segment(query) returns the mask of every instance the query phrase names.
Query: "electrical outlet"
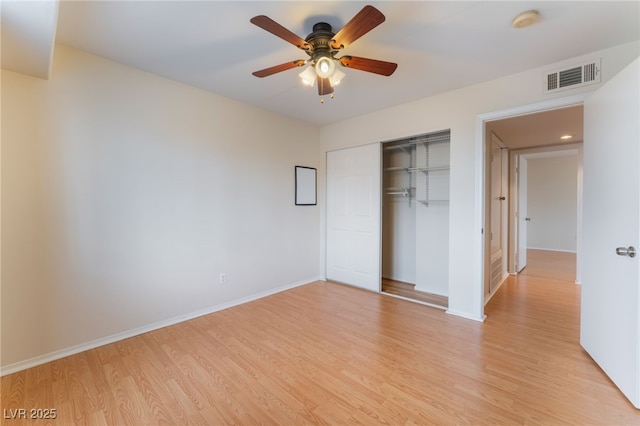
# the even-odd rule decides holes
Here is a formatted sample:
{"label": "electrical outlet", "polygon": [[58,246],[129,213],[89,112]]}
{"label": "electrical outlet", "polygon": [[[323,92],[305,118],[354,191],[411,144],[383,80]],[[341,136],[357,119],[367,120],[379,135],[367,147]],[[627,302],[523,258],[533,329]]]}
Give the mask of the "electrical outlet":
{"label": "electrical outlet", "polygon": [[219,276],[219,284],[225,284],[226,282],[226,273],[220,273]]}

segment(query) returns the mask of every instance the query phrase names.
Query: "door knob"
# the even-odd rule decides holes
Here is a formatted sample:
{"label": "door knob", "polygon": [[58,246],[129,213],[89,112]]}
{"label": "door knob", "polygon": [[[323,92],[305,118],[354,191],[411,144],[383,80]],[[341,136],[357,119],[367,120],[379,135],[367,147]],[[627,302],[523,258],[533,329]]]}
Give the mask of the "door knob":
{"label": "door knob", "polygon": [[636,249],[632,246],[630,246],[626,248],[624,247],[620,247],[616,248],[616,254],[620,256],[622,256],[635,257],[636,253]]}
{"label": "door knob", "polygon": [[526,217],[525,220],[526,221],[531,221],[531,218],[530,217]]}

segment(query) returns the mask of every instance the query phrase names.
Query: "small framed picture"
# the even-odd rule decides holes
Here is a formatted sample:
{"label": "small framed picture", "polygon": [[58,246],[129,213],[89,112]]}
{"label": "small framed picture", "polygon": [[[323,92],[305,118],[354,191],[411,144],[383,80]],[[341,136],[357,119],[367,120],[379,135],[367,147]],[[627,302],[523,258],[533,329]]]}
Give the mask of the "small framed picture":
{"label": "small framed picture", "polygon": [[316,168],[301,166],[295,166],[295,205],[317,205],[317,172]]}

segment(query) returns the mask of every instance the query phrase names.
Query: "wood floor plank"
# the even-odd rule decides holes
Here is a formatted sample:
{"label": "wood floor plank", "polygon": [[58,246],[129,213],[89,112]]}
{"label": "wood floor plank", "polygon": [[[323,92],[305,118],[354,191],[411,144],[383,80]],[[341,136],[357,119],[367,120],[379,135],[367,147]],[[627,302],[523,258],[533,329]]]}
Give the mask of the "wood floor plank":
{"label": "wood floor plank", "polygon": [[[272,296],[26,370],[1,378],[2,409],[57,408],[56,421],[2,419],[2,425],[207,424],[340,424],[351,423],[397,425],[450,424],[559,424],[610,425],[640,424],[640,412],[631,405],[579,345],[579,313],[580,287],[568,280],[552,276],[554,271],[571,269],[553,260],[548,272],[510,277],[486,306],[487,321],[480,323],[449,315],[442,310],[329,282],[316,282]],[[536,268],[544,270],[544,259]]]}
{"label": "wood floor plank", "polygon": [[535,276],[564,281],[575,282],[576,278],[576,253],[572,252],[564,252],[534,249],[527,249],[527,264],[521,273],[524,276]]}
{"label": "wood floor plank", "polygon": [[433,306],[444,308],[448,308],[448,297],[416,290],[414,284],[394,280],[386,278],[383,278],[381,287],[383,293],[399,296],[414,300],[420,301]]}

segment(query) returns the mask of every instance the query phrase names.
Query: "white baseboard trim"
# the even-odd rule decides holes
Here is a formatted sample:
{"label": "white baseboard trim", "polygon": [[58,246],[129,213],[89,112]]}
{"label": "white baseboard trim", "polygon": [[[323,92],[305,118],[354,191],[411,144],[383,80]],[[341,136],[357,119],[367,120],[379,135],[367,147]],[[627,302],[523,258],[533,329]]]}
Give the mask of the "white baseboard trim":
{"label": "white baseboard trim", "polygon": [[546,251],[558,252],[567,253],[576,253],[576,250],[569,250],[553,248],[535,247],[527,247],[527,249],[537,250]]}
{"label": "white baseboard trim", "polygon": [[324,278],[317,277],[293,283],[237,299],[193,312],[181,315],[154,323],[76,345],[31,358],[23,361],[16,362],[0,368],[0,377],[50,362],[59,359],[122,340],[199,317],[246,303],[317,281],[322,280]]}
{"label": "white baseboard trim", "polygon": [[471,316],[465,313],[454,311],[453,311],[449,309],[445,311],[447,312],[446,313],[467,319],[472,320],[479,322],[484,322],[486,319],[486,315],[482,315],[482,317],[479,317]]}

